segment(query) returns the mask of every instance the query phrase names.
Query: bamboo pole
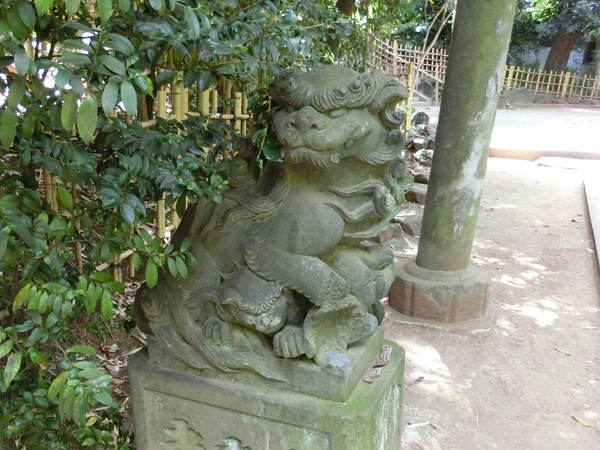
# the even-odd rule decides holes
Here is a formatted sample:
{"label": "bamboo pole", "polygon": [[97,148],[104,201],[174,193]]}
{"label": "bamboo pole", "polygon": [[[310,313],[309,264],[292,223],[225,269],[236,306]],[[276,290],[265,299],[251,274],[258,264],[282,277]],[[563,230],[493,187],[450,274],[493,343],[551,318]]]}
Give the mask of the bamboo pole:
{"label": "bamboo pole", "polygon": [[214,88],[211,92],[212,96],[212,114],[214,115],[218,115],[218,91],[215,89]]}
{"label": "bamboo pole", "polygon": [[[242,96],[242,115],[247,116],[248,105],[248,101],[246,93],[244,92]],[[244,136],[247,134],[247,130],[248,118],[244,117],[242,121],[241,132]]]}
{"label": "bamboo pole", "polygon": [[439,64],[436,64],[435,69],[435,77],[436,75],[435,83],[434,98],[435,106],[439,106],[439,85],[440,73],[440,69]]}
{"label": "bamboo pole", "polygon": [[[223,111],[223,115],[227,115],[231,114],[231,106],[230,101],[232,97],[232,83],[230,80],[226,80],[225,86],[225,90],[224,95],[225,101]],[[229,119],[225,122],[230,125],[230,123]]]}
{"label": "bamboo pole", "polygon": [[539,89],[540,82],[542,78],[542,70],[539,70],[538,73],[535,90],[535,93],[538,93]]}
{"label": "bamboo pole", "polygon": [[399,70],[398,49],[398,44],[397,40],[393,40],[393,62],[392,60],[393,67],[393,74],[395,77],[399,76]]}
{"label": "bamboo pole", "polygon": [[511,90],[512,81],[515,68],[515,67],[511,65],[509,68],[508,74],[506,78],[505,89],[507,90]]}
{"label": "bamboo pole", "polygon": [[413,86],[413,64],[409,63],[407,66],[407,81],[409,88],[409,94],[406,103],[407,109],[406,107],[405,128],[405,140],[408,135],[408,131],[410,130],[412,123],[412,108]]}
{"label": "bamboo pole", "polygon": [[[174,83],[173,90],[173,109],[175,116],[175,120],[179,122],[183,121],[185,107],[184,104],[185,97],[184,90],[183,86],[180,80],[179,80]],[[174,206],[174,204],[171,208],[171,222],[175,228],[179,225],[180,221],[180,217],[178,215]],[[180,132],[178,130],[178,135]]]}
{"label": "bamboo pole", "polygon": [[[166,225],[165,221],[165,214],[164,195],[163,198],[157,201],[157,234],[161,239],[164,238]],[[167,95],[166,86],[163,85],[158,92],[157,101],[157,117],[165,119],[167,118],[167,110],[166,105]]]}
{"label": "bamboo pole", "polygon": [[237,92],[235,93],[234,116],[235,117],[234,124],[234,130],[238,132],[241,132],[241,119],[240,117],[242,113],[242,94],[241,92]]}

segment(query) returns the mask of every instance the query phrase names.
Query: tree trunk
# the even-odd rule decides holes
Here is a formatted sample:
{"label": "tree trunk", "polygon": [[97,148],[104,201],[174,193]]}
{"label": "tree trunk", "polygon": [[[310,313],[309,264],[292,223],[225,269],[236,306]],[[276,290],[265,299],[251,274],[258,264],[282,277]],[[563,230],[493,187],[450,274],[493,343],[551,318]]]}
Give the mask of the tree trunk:
{"label": "tree trunk", "polygon": [[576,31],[572,33],[568,32],[565,27],[561,27],[558,32],[555,39],[545,64],[544,71],[548,71],[561,72],[566,70],[570,53],[577,40],[581,35],[583,31]]}

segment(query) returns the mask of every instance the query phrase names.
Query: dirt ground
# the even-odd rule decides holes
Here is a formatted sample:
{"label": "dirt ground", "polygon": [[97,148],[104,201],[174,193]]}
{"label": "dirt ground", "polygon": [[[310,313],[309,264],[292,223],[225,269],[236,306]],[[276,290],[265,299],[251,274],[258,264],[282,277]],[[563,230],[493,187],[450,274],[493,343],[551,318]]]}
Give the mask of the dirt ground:
{"label": "dirt ground", "polygon": [[404,323],[386,320],[386,336],[406,349],[403,450],[510,450],[600,450],[600,287],[598,266],[582,183],[583,171],[539,166],[535,162],[490,158],[473,250],[473,261],[486,267],[492,274],[490,294],[494,310],[494,323],[490,329],[474,331],[448,331],[435,327]]}

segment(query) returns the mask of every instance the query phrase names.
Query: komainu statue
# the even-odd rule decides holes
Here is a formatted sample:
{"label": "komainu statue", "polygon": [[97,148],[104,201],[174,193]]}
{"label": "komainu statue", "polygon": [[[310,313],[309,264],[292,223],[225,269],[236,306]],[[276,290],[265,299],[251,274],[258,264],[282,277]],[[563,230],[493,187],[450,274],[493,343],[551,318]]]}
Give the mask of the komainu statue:
{"label": "komainu statue", "polygon": [[362,74],[337,66],[323,66],[308,72],[289,68],[279,73],[270,94],[283,108],[274,116],[272,127],[282,147],[283,163],[269,162],[258,180],[254,179],[249,168],[256,153],[247,141],[237,147],[237,153],[229,167],[229,184],[219,205],[206,198],[189,207],[174,238],[175,246],[188,236],[194,241],[190,247],[198,262],[187,279],[173,278],[165,270],[154,289],[143,289],[138,296],[138,318],[171,355],[194,368],[234,372],[249,370],[273,380],[285,378],[279,369],[282,358],[308,357],[327,370],[344,363],[346,347],[371,335],[380,326],[384,314],[380,299],[387,294],[396,272],[391,248],[380,245],[361,245],[364,240],[375,237],[401,209],[405,192],[411,182],[400,154],[404,142],[399,128],[405,116],[396,109],[397,103],[407,98],[407,91],[393,76],[379,71]]}

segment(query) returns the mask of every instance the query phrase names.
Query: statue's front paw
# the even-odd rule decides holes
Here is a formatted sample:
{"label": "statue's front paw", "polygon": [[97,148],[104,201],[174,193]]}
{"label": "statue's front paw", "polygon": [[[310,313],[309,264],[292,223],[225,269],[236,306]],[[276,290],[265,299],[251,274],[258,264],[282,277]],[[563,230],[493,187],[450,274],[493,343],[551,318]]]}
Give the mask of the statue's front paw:
{"label": "statue's front paw", "polygon": [[216,317],[211,317],[205,321],[204,326],[204,332],[206,337],[215,341],[226,341],[230,338],[232,331],[232,325],[228,323],[223,321]]}
{"label": "statue's front paw", "polygon": [[305,353],[304,332],[302,328],[293,326],[286,326],[283,330],[275,335],[273,341],[273,346],[277,356],[285,358],[294,358]]}

